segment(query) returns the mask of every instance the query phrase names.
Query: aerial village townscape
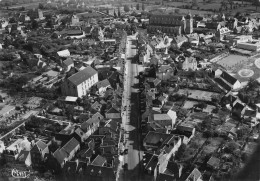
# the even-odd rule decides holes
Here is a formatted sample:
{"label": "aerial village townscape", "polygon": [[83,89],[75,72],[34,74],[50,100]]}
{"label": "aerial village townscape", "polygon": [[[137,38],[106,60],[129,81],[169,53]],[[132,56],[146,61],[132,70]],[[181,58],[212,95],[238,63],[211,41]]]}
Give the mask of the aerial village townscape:
{"label": "aerial village townscape", "polygon": [[254,0],[93,0],[0,0],[0,181],[7,181],[186,181],[259,180],[260,173],[258,148],[260,112],[260,11],[260,1]]}

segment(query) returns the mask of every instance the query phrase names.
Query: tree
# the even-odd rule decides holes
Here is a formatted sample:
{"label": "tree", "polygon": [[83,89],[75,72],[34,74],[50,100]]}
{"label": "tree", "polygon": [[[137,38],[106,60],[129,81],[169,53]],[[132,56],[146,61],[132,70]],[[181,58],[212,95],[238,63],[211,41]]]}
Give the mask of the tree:
{"label": "tree", "polygon": [[260,3],[259,0],[254,0],[253,3],[256,7],[256,11]]}
{"label": "tree", "polygon": [[143,12],[145,10],[145,6],[143,2],[142,4],[142,8]]}
{"label": "tree", "polygon": [[184,153],[186,149],[186,145],[184,144],[182,144],[179,148],[175,155],[175,159],[178,160],[180,160],[184,154]]}
{"label": "tree", "polygon": [[48,21],[47,19],[46,27],[52,28],[53,26],[53,22],[50,18]]}
{"label": "tree", "polygon": [[40,2],[38,8],[40,9],[44,9],[44,5],[41,3]]}
{"label": "tree", "polygon": [[137,5],[136,3],[136,10],[139,10],[140,8],[139,2]]}
{"label": "tree", "polygon": [[238,129],[236,133],[237,133],[237,137],[240,139],[242,139],[248,136],[250,132],[250,129],[246,127],[242,127],[244,128]]}
{"label": "tree", "polygon": [[114,9],[114,17],[117,18],[118,17]]}
{"label": "tree", "polygon": [[124,10],[125,12],[129,12],[130,10],[130,9],[128,5],[124,5]]}
{"label": "tree", "polygon": [[198,5],[197,0],[192,0],[192,6],[197,6]]}
{"label": "tree", "polygon": [[231,153],[233,153],[237,148],[238,150],[238,144],[237,146],[236,142],[232,141],[228,143],[227,142],[226,148],[226,152]]}
{"label": "tree", "polygon": [[38,23],[35,19],[33,21],[32,19],[31,27],[32,25],[32,29],[37,29],[39,27]]}
{"label": "tree", "polygon": [[184,48],[182,49],[186,50],[192,47],[191,43],[189,42],[184,42],[181,46],[180,48]]}
{"label": "tree", "polygon": [[119,7],[118,10],[118,17],[121,17],[121,12]]}

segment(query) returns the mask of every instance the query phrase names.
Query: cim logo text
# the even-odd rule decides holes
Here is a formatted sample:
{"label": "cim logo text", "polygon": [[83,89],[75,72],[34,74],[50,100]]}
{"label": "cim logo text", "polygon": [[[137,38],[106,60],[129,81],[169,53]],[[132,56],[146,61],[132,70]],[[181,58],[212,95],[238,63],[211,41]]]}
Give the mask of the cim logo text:
{"label": "cim logo text", "polygon": [[29,178],[30,176],[30,171],[20,171],[16,169],[13,169],[11,175],[12,173],[12,177],[17,178]]}

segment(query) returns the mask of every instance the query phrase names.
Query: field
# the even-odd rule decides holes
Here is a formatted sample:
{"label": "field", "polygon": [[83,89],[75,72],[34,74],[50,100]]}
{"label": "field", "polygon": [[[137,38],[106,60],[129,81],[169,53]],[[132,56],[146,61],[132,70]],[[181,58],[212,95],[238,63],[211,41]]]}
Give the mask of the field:
{"label": "field", "polygon": [[243,83],[247,82],[250,78],[257,79],[260,81],[260,55],[258,55],[254,57],[249,57],[238,55],[229,55],[229,56],[217,62],[217,64],[221,65],[222,66],[233,76]]}
{"label": "field", "polygon": [[242,65],[247,61],[247,57],[246,56],[236,55],[230,55],[217,62],[217,64],[218,64],[226,68],[227,70],[231,70],[236,67],[240,65]]}
{"label": "field", "polygon": [[219,94],[215,93],[206,91],[197,90],[185,89],[179,89],[178,93],[183,95],[187,95],[188,93],[188,98],[203,100],[206,100],[210,101],[212,96],[216,96]]}
{"label": "field", "polygon": [[[221,1],[219,0],[212,0],[211,3],[202,2],[204,1],[202,0],[197,0],[197,6],[192,7],[192,9],[184,9],[183,6],[187,5],[191,5],[191,1],[187,2],[164,2],[162,6],[160,3],[161,1],[152,0],[144,2],[140,0],[137,1],[140,3],[145,3],[148,8],[146,9],[150,9],[151,6],[157,4],[157,7],[153,7],[153,9],[161,7],[167,7],[167,9],[176,8],[180,9],[179,13],[186,13],[190,12],[193,14],[202,14],[200,15],[207,14],[213,14],[213,11],[219,11],[219,10],[221,7]],[[255,6],[253,6],[252,7],[251,2],[243,2],[243,6],[241,1],[233,1],[234,3],[233,7],[236,6],[238,7],[236,8],[230,9],[230,5],[227,5],[228,9],[226,10],[227,9],[222,10],[222,13],[229,14],[235,14],[238,12],[256,12],[256,10]],[[247,6],[244,5],[247,4]],[[241,3],[241,7],[240,5]]]}

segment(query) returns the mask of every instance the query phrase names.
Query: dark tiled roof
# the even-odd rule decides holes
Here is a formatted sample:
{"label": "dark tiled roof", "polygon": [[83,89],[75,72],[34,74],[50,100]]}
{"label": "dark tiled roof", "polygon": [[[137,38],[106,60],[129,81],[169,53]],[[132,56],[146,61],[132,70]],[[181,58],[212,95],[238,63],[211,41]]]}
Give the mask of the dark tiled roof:
{"label": "dark tiled roof", "polygon": [[236,82],[238,80],[226,72],[224,70],[223,73],[221,75],[222,78],[232,85],[234,85]]}
{"label": "dark tiled roof", "polygon": [[214,79],[215,81],[216,82],[222,87],[226,90],[229,91],[231,90],[231,87],[227,84],[221,79],[220,78],[216,78]]}
{"label": "dark tiled roof", "polygon": [[163,18],[162,21],[164,18],[168,18],[176,20],[182,20],[183,16],[184,15],[180,15],[174,14],[176,15],[170,14],[154,14],[156,15],[151,15],[150,20],[156,19],[159,18]]}
{"label": "dark tiled roof", "polygon": [[89,148],[85,149],[84,149],[77,153],[77,157],[78,156],[81,158],[90,158],[93,154],[93,150]]}
{"label": "dark tiled roof", "polygon": [[159,143],[163,144],[165,142],[170,140],[173,136],[174,135],[162,133],[150,131],[146,136],[144,140],[147,143],[145,144],[152,145],[157,145]]}
{"label": "dark tiled roof", "polygon": [[60,164],[61,164],[68,155],[65,151],[66,150],[60,149],[59,149],[55,151],[54,154],[54,159],[55,157]]}
{"label": "dark tiled roof", "polygon": [[105,166],[103,165],[107,162],[106,158],[103,157],[99,155],[93,160],[94,161],[90,164],[97,166]]}
{"label": "dark tiled roof", "polygon": [[242,111],[244,109],[244,105],[238,102],[234,105],[233,110],[237,110]]}
{"label": "dark tiled roof", "polygon": [[113,107],[112,107],[105,113],[120,113],[118,110]]}
{"label": "dark tiled roof", "polygon": [[245,110],[244,116],[255,117],[256,115],[256,111],[252,110]]}
{"label": "dark tiled roof", "polygon": [[19,154],[17,159],[21,162],[25,162],[27,158],[30,154],[30,151],[28,151],[22,150]]}
{"label": "dark tiled roof", "polygon": [[159,160],[158,159],[158,155],[151,154],[146,152],[144,157],[143,161],[145,164],[145,169],[148,170],[154,171],[154,169],[155,169],[157,165]]}
{"label": "dark tiled roof", "polygon": [[63,149],[66,153],[70,154],[80,143],[74,138],[70,139],[61,149]]}
{"label": "dark tiled roof", "polygon": [[156,177],[156,181],[174,181],[176,179],[175,176],[166,174],[165,173],[161,173]]}
{"label": "dark tiled roof", "polygon": [[166,169],[164,173],[171,175],[174,175],[177,179],[180,175],[179,174],[179,165],[177,163],[169,161]]}
{"label": "dark tiled roof", "polygon": [[81,129],[85,132],[89,129],[87,128],[93,124],[100,122],[104,117],[98,112],[91,117],[93,118],[90,118],[85,122],[81,124]]}
{"label": "dark tiled roof", "polygon": [[81,71],[69,77],[68,80],[72,83],[77,86],[78,85],[80,84],[94,75],[97,74],[97,71],[91,67],[89,67],[91,66],[87,67]]}
{"label": "dark tiled roof", "polygon": [[96,85],[98,89],[103,87],[107,87],[110,86],[110,81],[109,83],[108,79],[104,79],[104,80],[97,82]]}
{"label": "dark tiled roof", "polygon": [[38,151],[39,149],[40,152],[44,150],[44,149],[48,147],[49,146],[40,140],[38,141],[37,141],[32,149],[32,151]]}

